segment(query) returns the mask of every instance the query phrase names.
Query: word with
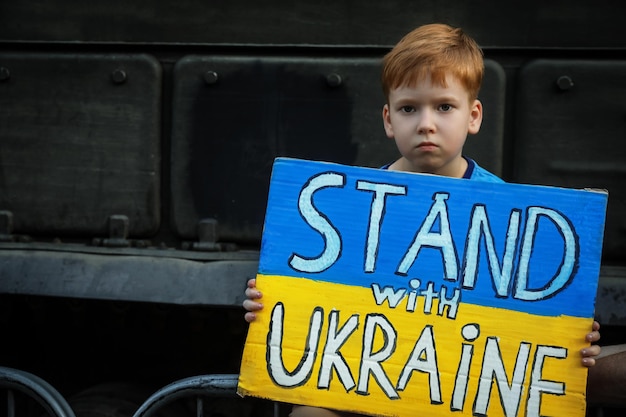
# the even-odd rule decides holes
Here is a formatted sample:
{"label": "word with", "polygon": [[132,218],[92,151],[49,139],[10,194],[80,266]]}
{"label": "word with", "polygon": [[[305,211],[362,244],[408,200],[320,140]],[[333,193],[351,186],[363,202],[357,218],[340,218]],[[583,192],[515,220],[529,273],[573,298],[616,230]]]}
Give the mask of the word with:
{"label": "word with", "polygon": [[379,284],[373,283],[371,286],[375,302],[380,306],[386,301],[390,309],[396,308],[403,299],[407,297],[406,311],[411,312],[415,311],[417,304],[417,295],[425,296],[423,311],[426,314],[432,314],[433,299],[439,299],[437,314],[442,317],[447,306],[447,318],[455,319],[458,311],[458,307],[461,300],[461,290],[455,287],[452,298],[447,298],[447,287],[442,285],[439,292],[435,291],[433,282],[428,282],[425,289],[418,292],[421,284],[420,279],[410,279],[409,286],[413,289],[406,294],[408,289],[402,288],[396,290],[391,287],[380,288]]}

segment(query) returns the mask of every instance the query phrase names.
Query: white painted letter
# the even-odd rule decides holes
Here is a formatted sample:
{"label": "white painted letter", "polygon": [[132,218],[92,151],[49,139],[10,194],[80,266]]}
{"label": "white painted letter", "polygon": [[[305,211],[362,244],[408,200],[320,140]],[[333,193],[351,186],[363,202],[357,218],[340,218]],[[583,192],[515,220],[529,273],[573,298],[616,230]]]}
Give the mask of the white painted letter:
{"label": "white painted letter", "polygon": [[424,328],[413,349],[411,354],[404,367],[399,379],[397,389],[402,392],[408,383],[413,371],[417,371],[429,374],[430,400],[432,404],[442,404],[440,383],[434,338],[432,326],[428,325]]}
{"label": "white painted letter", "polygon": [[529,396],[527,406],[527,417],[540,417],[541,397],[542,392],[558,395],[565,395],[565,384],[562,382],[549,381],[541,379],[545,357],[552,357],[562,359],[567,357],[567,349],[560,347],[555,347],[539,345],[536,352],[534,361],[529,390]]}
{"label": "white painted letter", "polygon": [[[474,350],[474,346],[469,344],[463,343],[462,346],[462,353],[457,372],[455,382],[450,409],[453,411],[462,411],[464,407],[465,399],[466,398],[471,364]],[[480,336],[480,326],[476,323],[470,323],[462,327],[462,335],[465,340],[471,342],[475,341]]]}
{"label": "white painted letter", "polygon": [[317,258],[305,258],[294,253],[289,260],[289,265],[295,270],[300,272],[317,273],[321,272],[329,268],[336,262],[340,255],[342,246],[341,239],[338,232],[323,213],[319,212],[313,203],[313,194],[320,189],[330,187],[343,187],[345,184],[345,177],[340,174],[329,172],[312,177],[302,189],[299,197],[298,206],[301,215],[310,226],[321,234],[324,240],[324,250]]}
{"label": "white painted letter", "polygon": [[317,355],[317,351],[323,320],[323,309],[320,307],[316,307],[312,315],[306,344],[303,356],[293,372],[287,371],[282,360],[283,323],[284,321],[284,308],[283,303],[277,303],[272,312],[269,332],[267,338],[267,365],[268,373],[273,382],[282,387],[293,387],[302,385],[306,383],[312,374],[313,366]]}
{"label": "white painted letter", "polygon": [[454,319],[456,318],[456,316],[461,297],[461,290],[456,287],[453,291],[453,295],[449,300],[447,297],[447,286],[442,285],[440,289],[438,308],[438,315],[442,317],[447,306],[447,318]]}
{"label": "white painted letter", "polygon": [[350,391],[356,385],[349,368],[339,350],[350,336],[358,328],[358,315],[352,315],[339,331],[337,331],[339,316],[339,311],[333,310],[329,316],[329,326],[326,344],[322,358],[318,380],[318,388],[324,389],[328,389],[330,384],[332,369],[335,368],[338,376],[346,391]]}
{"label": "white painted letter", "polygon": [[[371,373],[389,399],[395,399],[400,398],[382,368],[381,363],[390,357],[395,350],[397,337],[396,332],[392,325],[383,315],[375,314],[368,314],[365,323],[363,341],[363,347],[358,384],[357,393],[363,395],[369,395],[368,387],[370,374]],[[372,352],[376,328],[380,328],[383,333],[384,346],[377,352]]]}
{"label": "white painted letter", "polygon": [[470,228],[468,232],[465,250],[463,278],[462,283],[463,288],[474,288],[475,283],[478,272],[478,267],[480,256],[479,244],[481,235],[484,236],[485,245],[487,252],[489,268],[496,292],[497,297],[507,297],[509,293],[509,287],[513,271],[513,261],[517,245],[517,241],[519,232],[519,224],[520,214],[519,210],[513,210],[510,215],[502,264],[502,268],[500,268],[500,263],[495,248],[493,237],[484,205],[476,205],[473,209]]}
{"label": "white painted letter", "polygon": [[516,417],[523,391],[523,384],[529,356],[530,347],[529,343],[521,342],[519,348],[511,383],[509,386],[507,376],[502,359],[497,338],[491,337],[488,338],[483,359],[481,375],[474,405],[474,415],[487,415],[487,411],[491,394],[492,380],[494,376],[499,390],[501,403],[504,413],[506,417]]}
{"label": "white painted letter", "polygon": [[[525,230],[521,250],[516,286],[513,295],[514,298],[528,301],[534,301],[548,298],[565,287],[570,281],[575,274],[578,261],[578,240],[573,230],[573,227],[569,220],[555,210],[538,207],[530,207],[527,224]],[[538,223],[540,216],[548,217],[557,227],[563,239],[564,247],[564,252],[562,261],[558,272],[543,288],[535,289],[527,289],[528,279],[529,264],[533,248],[535,236],[539,227]]]}
{"label": "white painted letter", "polygon": [[[415,261],[418,254],[422,246],[438,249],[441,251],[444,263],[444,278],[448,280],[457,280],[458,269],[456,251],[452,239],[447,209],[445,202],[450,195],[447,193],[434,193],[433,198],[434,202],[428,214],[415,237],[413,242],[401,262],[396,273],[400,275],[407,275],[408,271]],[[440,227],[439,233],[431,231],[437,219],[439,217]]]}
{"label": "white painted letter", "polygon": [[406,186],[397,186],[388,184],[372,183],[364,181],[358,181],[356,186],[358,190],[372,191],[375,192],[371,207],[368,229],[364,268],[365,272],[374,272],[376,259],[378,252],[380,230],[385,211],[386,194],[399,195],[406,195]]}

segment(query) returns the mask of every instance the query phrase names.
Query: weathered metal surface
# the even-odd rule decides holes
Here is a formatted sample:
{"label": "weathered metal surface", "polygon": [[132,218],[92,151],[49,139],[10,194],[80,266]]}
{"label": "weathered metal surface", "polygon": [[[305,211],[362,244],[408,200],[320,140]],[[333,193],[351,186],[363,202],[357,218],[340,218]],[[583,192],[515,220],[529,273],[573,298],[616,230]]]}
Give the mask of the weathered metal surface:
{"label": "weathered metal surface", "polygon": [[113,256],[76,253],[65,253],[14,250],[0,252],[0,294],[24,294],[44,296],[125,301],[134,301],[188,305],[240,306],[243,300],[247,280],[256,276],[258,261],[223,261],[203,262],[180,259],[133,256]]}
{"label": "weathered metal surface", "polygon": [[[185,238],[194,236],[199,218],[215,218],[219,223],[220,237],[226,241],[245,242],[260,241],[266,198],[273,159],[279,155],[339,162],[377,164],[393,157],[393,143],[385,138],[380,119],[383,98],[379,88],[371,88],[378,80],[378,61],[362,59],[347,60],[323,58],[207,56],[187,56],[178,61],[173,72],[174,79],[172,129],[172,200],[174,229]],[[342,82],[332,86],[328,84],[327,76],[341,76]],[[379,151],[376,156],[371,152],[375,149]]]}
{"label": "weathered metal surface", "polygon": [[626,95],[626,61],[572,60],[534,60],[521,68],[518,87],[519,99],[517,106],[518,133],[519,137],[516,144],[516,182],[551,185],[572,188],[595,188],[608,190],[609,194],[603,251],[604,261],[617,260],[623,263],[623,257],[626,252],[626,187],[626,147],[623,142],[626,135],[626,107],[623,100]]}
{"label": "weathered metal surface", "polygon": [[601,271],[601,276],[596,298],[596,318],[601,324],[608,325],[626,326],[626,268],[620,267],[603,267]]}
{"label": "weathered metal surface", "polygon": [[[508,181],[609,189],[609,216],[606,229],[605,258],[595,307],[605,341],[623,343],[626,323],[626,267],[623,213],[624,109],[624,51],[626,2],[556,1],[513,4],[496,0],[439,2],[425,1],[286,1],[256,2],[252,0],[149,2],[59,0],[54,2],[0,1],[0,285],[0,328],[12,342],[0,350],[5,364],[31,367],[54,379],[60,390],[79,390],[105,379],[130,381],[140,378],[164,384],[187,375],[237,371],[246,325],[241,317],[245,283],[256,271],[269,171],[273,156],[300,156],[375,167],[396,157],[393,142],[385,138],[380,116],[379,60],[406,32],[423,23],[444,22],[463,27],[484,48],[487,71],[481,95],[485,112],[481,134],[467,139],[466,153]],[[536,62],[548,58],[557,70],[552,74]],[[190,315],[161,314],[161,309],[183,310]],[[175,364],[160,360],[165,357],[177,357]],[[46,343],[57,338],[64,343]]]}
{"label": "weathered metal surface", "polygon": [[[134,252],[118,252],[115,257],[109,254],[53,252],[41,250],[0,250],[0,294],[24,294],[40,296],[53,296],[103,300],[132,301],[185,305],[240,307],[243,300],[247,280],[256,276],[258,261],[253,253],[249,253],[249,259],[213,261],[141,256]],[[596,303],[596,317],[602,324],[626,326],[626,267],[602,267]]]}
{"label": "weathered metal surface", "polygon": [[262,2],[252,0],[178,1],[129,2],[121,0],[93,1],[88,4],[80,0],[65,0],[60,2],[40,2],[34,5],[30,2],[5,1],[0,4],[0,40],[118,43],[169,43],[320,45],[392,45],[405,33],[419,24],[441,21],[465,27],[482,45],[516,47],[623,47],[626,34],[623,17],[626,13],[626,4],[614,0],[595,2],[580,0],[565,0],[522,2],[503,2],[498,0],[434,2],[426,0],[408,2],[396,0],[379,1],[281,0]]}
{"label": "weathered metal surface", "polygon": [[129,219],[128,232],[131,236],[145,236],[155,233],[160,224],[161,100],[161,66],[157,60],[147,55],[44,53],[0,53],[0,66],[10,69],[10,78],[0,82],[0,148],[2,177],[0,181],[0,209],[12,211],[14,233],[78,235],[107,234],[110,216],[125,215]]}
{"label": "weathered metal surface", "polygon": [[[146,246],[146,247],[138,245],[139,241],[132,242],[137,246],[129,247],[108,247],[67,243],[57,242],[50,243],[46,242],[32,242],[11,241],[7,242],[0,242],[0,252],[16,250],[38,252],[36,251],[63,253],[102,255],[121,256],[154,257],[157,258],[170,258],[200,261],[257,261],[260,253],[256,250],[214,251],[188,250],[178,250],[174,248]],[[4,255],[10,256],[8,252]]]}
{"label": "weathered metal surface", "polygon": [[[226,241],[260,242],[271,168],[275,157],[285,156],[363,166],[379,167],[396,159],[397,153],[394,142],[386,137],[382,126],[381,111],[385,101],[380,88],[380,59],[338,58],[203,56],[185,56],[177,62],[173,72],[172,123],[172,209],[174,228],[184,238],[194,238],[200,218],[213,218],[218,221],[220,238]],[[485,84],[480,98],[489,112],[479,134],[468,139],[466,153],[497,174],[502,173],[505,79],[504,70],[496,61],[486,60]]]}

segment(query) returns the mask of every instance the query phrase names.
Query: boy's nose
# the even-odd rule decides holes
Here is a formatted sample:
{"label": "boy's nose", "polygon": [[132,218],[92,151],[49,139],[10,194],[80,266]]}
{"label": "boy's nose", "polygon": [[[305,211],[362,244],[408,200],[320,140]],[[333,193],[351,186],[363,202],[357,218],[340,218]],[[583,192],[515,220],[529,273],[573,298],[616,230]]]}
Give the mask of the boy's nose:
{"label": "boy's nose", "polygon": [[434,133],[435,129],[434,122],[434,118],[431,110],[425,110],[421,112],[421,113],[417,127],[418,134],[422,135]]}

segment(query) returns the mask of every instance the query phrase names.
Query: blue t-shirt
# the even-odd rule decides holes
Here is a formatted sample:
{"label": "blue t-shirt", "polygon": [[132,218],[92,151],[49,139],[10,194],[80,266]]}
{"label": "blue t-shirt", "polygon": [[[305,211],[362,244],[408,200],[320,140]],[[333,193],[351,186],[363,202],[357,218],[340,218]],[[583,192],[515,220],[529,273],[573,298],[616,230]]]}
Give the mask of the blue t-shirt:
{"label": "blue t-shirt", "polygon": [[467,157],[463,157],[468,161],[468,166],[464,174],[463,178],[472,180],[488,182],[497,183],[505,183],[502,179],[481,167],[473,160]]}
{"label": "blue t-shirt", "polygon": [[[495,183],[505,183],[502,179],[481,167],[473,160],[467,157],[463,158],[468,162],[468,166],[462,178],[471,180],[488,182]],[[391,164],[387,164],[383,166],[382,165],[381,169],[388,169]]]}

